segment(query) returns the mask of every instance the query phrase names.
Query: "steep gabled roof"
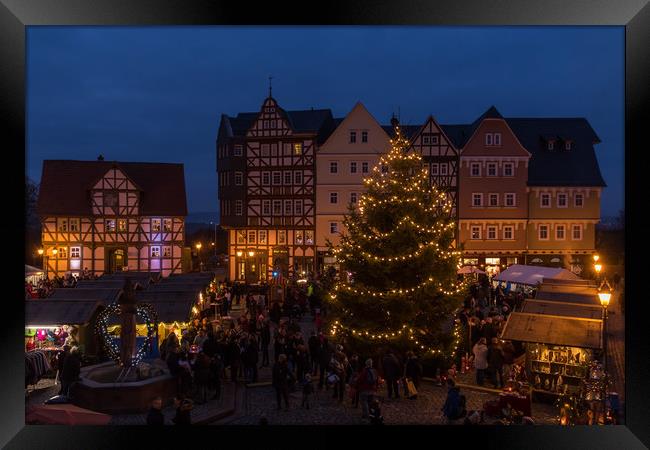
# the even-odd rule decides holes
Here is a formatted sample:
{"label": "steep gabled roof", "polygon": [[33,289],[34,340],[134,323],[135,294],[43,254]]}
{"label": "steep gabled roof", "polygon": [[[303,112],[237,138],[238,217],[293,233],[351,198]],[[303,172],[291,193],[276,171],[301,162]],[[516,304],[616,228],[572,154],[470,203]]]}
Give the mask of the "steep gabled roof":
{"label": "steep gabled roof", "polygon": [[113,167],[117,167],[128,177],[142,189],[140,201],[140,215],[149,215],[187,216],[187,210],[183,164],[165,163],[63,160],[44,160],[37,208],[39,215],[74,215],[85,216],[92,215],[92,209],[89,187],[99,180]]}

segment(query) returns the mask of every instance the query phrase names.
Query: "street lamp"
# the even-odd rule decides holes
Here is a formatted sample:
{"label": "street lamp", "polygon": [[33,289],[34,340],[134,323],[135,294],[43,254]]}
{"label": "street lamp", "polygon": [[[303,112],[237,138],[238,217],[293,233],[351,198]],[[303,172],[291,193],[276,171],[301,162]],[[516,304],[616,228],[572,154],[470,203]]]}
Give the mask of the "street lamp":
{"label": "street lamp", "polygon": [[593,257],[594,263],[597,263],[600,257],[598,254],[594,254]]}
{"label": "street lamp", "polygon": [[38,255],[42,257],[42,263],[43,269],[45,273],[45,277],[47,280],[47,266],[45,262],[45,260],[46,256],[43,248],[39,248],[37,251]]}
{"label": "street lamp", "polygon": [[603,309],[602,319],[603,335],[603,366],[605,377],[603,384],[603,393],[602,397],[603,407],[603,424],[606,424],[606,406],[607,384],[608,371],[607,368],[607,311],[612,295],[612,290],[609,284],[605,278],[598,289],[598,296]]}
{"label": "street lamp", "polygon": [[255,252],[253,251],[248,251],[248,255],[249,257],[253,257],[255,254]]}
{"label": "street lamp", "polygon": [[237,257],[241,257],[243,253],[242,251],[237,251],[236,253]]}
{"label": "street lamp", "polygon": [[[217,249],[216,245],[217,239],[217,224],[218,223],[214,222],[214,241],[212,244],[214,246],[215,250],[215,258],[217,255]],[[211,226],[213,223],[213,222],[210,222]]]}
{"label": "street lamp", "polygon": [[200,252],[202,245],[200,242],[195,245],[195,246],[197,250],[197,255],[199,259],[200,268],[200,272],[201,270],[202,263],[201,260]]}

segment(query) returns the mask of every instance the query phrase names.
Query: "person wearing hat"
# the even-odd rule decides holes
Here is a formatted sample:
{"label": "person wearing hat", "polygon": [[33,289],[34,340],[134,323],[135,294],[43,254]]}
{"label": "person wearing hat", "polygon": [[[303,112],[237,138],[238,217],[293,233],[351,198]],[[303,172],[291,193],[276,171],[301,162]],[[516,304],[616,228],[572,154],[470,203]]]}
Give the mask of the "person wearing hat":
{"label": "person wearing hat", "polygon": [[369,418],[369,403],[373,398],[377,391],[378,383],[379,378],[377,372],[373,367],[373,360],[369,358],[365,362],[365,367],[361,372],[357,380],[357,385],[359,393],[359,397],[362,407],[362,418]]}

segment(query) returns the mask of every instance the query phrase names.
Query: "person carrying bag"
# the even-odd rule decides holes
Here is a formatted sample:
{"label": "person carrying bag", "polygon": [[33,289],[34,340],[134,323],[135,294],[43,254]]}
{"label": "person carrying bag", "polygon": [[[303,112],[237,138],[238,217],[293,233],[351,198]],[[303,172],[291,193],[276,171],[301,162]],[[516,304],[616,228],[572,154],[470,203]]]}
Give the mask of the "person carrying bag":
{"label": "person carrying bag", "polygon": [[410,378],[407,377],[403,379],[405,395],[405,397],[409,399],[416,399],[418,393],[414,383]]}

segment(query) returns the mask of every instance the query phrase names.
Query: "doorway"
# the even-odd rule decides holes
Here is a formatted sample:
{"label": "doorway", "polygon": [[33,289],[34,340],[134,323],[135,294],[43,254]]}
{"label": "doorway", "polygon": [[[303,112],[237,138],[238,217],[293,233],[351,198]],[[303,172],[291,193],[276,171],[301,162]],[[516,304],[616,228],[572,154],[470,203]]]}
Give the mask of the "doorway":
{"label": "doorway", "polygon": [[111,273],[122,272],[123,268],[127,266],[126,256],[126,252],[123,248],[110,249],[107,256],[108,260],[107,269],[107,273]]}

